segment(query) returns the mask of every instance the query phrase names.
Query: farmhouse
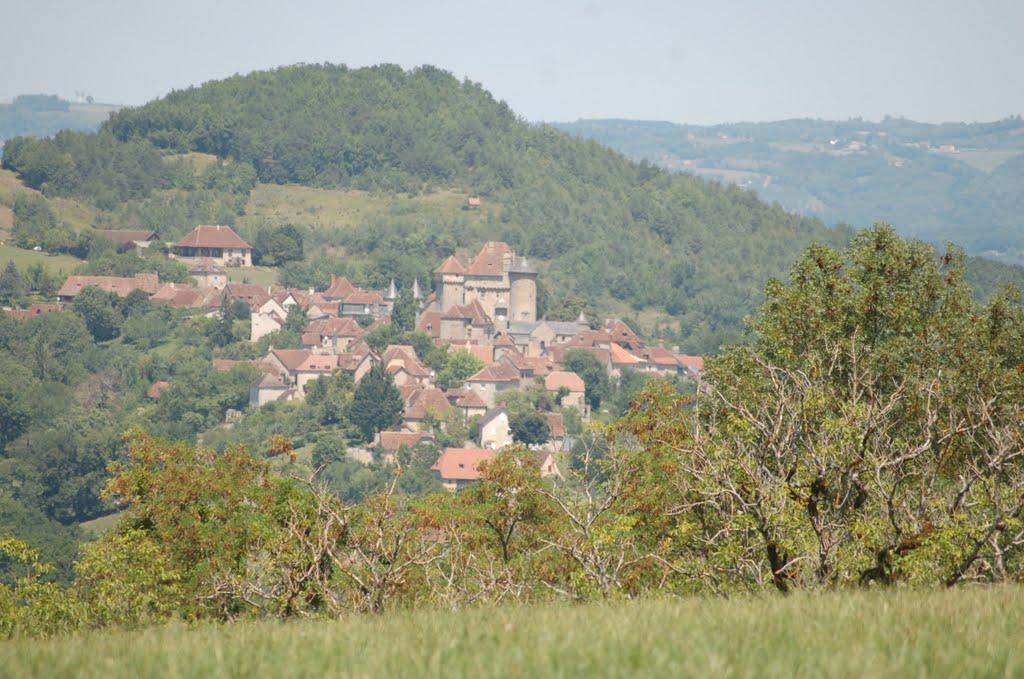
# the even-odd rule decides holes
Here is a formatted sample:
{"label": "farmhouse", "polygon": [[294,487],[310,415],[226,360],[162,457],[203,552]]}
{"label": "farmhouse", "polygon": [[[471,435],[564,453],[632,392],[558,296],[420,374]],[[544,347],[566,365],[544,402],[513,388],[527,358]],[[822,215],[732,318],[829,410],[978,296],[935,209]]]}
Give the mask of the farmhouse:
{"label": "farmhouse", "polygon": [[171,257],[190,264],[197,260],[206,258],[224,266],[233,267],[252,267],[252,247],[228,226],[222,225],[200,225],[171,247]]}

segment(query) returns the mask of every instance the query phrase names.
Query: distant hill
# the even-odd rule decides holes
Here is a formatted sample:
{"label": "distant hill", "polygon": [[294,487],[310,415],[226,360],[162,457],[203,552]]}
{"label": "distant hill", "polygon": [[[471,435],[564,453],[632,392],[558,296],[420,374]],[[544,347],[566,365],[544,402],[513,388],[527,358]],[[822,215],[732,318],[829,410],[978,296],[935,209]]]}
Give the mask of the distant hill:
{"label": "distant hill", "polygon": [[[230,223],[247,235],[266,224],[295,223],[307,227],[306,247],[310,260],[283,271],[283,279],[297,285],[325,285],[328,272],[348,274],[356,283],[377,286],[392,276],[402,284],[429,281],[432,268],[450,254],[474,251],[487,239],[503,239],[533,260],[543,275],[538,303],[550,319],[573,318],[580,312],[625,316],[690,353],[714,352],[721,342],[741,339],[744,319],[760,303],[767,278],[785,276],[798,253],[812,240],[841,245],[853,231],[827,228],[821,220],[797,216],[759,200],[753,191],[632,161],[599,143],[574,137],[549,126],[530,125],[478,85],[429,66],[407,71],[392,65],[358,69],[327,65],[301,65],[234,77],[175,92],[139,108],[121,109],[95,134],[64,132],[45,140],[19,138],[8,142],[2,163],[43,195],[88,201],[101,212],[95,221],[107,228],[157,228],[164,239],[180,236],[196,223]],[[482,208],[470,209],[467,196],[481,197]],[[991,280],[1001,280],[1006,271],[989,272]],[[290,206],[277,210],[268,200]]]}
{"label": "distant hill", "polygon": [[0,104],[0,147],[5,140],[18,136],[50,136],[64,129],[90,132],[97,130],[109,115],[121,107],[117,105],[97,103],[74,103],[61,99],[54,95],[23,95],[16,97],[11,104]]}
{"label": "distant hill", "polygon": [[890,222],[903,234],[939,243],[952,239],[971,253],[1016,263],[1024,263],[1024,123],[1017,115],[998,122],[926,124],[890,117],[880,122],[803,120],[704,126],[628,120],[587,120],[555,124],[559,129],[609,145],[635,160],[645,160],[675,171],[686,172],[755,190],[764,201],[777,201],[787,209],[834,224],[844,222],[860,228],[881,220]]}

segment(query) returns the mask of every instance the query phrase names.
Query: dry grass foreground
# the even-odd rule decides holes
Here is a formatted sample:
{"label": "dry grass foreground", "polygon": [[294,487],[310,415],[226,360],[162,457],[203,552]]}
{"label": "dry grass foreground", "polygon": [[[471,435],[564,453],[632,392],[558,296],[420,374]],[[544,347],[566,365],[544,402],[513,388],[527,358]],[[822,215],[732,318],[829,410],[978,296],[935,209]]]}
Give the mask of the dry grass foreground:
{"label": "dry grass foreground", "polygon": [[0,677],[388,677],[808,677],[1024,677],[1024,653],[1019,642],[1024,618],[1024,587],[922,591],[882,591],[732,599],[686,599],[620,603],[445,611],[394,612],[378,617],[355,617],[340,621],[270,622],[198,627],[170,626],[131,632],[110,632],[44,640],[22,640],[0,643]]}

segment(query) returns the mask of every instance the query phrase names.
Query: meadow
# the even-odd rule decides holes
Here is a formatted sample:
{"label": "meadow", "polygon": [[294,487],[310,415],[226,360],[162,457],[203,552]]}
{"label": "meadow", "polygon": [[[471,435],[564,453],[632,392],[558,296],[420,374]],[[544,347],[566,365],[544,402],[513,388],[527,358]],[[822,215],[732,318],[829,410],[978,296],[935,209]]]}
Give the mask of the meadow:
{"label": "meadow", "polygon": [[315,677],[674,677],[1011,677],[1024,675],[1024,653],[1018,644],[1024,616],[1024,589],[1016,587],[920,591],[896,590],[711,599],[700,598],[446,611],[391,612],[381,616],[357,616],[338,621],[262,622],[190,627],[181,625],[38,640],[0,642],[0,675],[7,677]]}

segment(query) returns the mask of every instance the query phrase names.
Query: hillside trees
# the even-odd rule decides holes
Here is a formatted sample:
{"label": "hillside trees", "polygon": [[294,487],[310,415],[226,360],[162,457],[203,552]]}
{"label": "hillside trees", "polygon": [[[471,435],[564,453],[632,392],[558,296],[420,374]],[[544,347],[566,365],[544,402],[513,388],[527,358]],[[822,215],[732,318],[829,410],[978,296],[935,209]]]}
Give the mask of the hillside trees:
{"label": "hillside trees", "polygon": [[706,380],[710,392],[698,401],[696,430],[690,440],[676,442],[684,471],[676,480],[693,497],[687,502],[689,522],[716,517],[705,538],[717,552],[743,554],[751,578],[768,577],[778,590],[905,579],[952,585],[963,579],[1002,580],[1019,578],[1024,536],[1024,439],[1020,435],[1023,353],[1017,339],[1024,331],[1024,319],[1016,293],[1005,292],[985,307],[974,304],[961,278],[962,254],[952,249],[937,259],[929,245],[901,240],[884,224],[859,236],[845,253],[814,245],[794,266],[789,285],[774,281],[767,288],[767,300],[752,323],[757,336],[753,345],[732,347],[709,363]]}

